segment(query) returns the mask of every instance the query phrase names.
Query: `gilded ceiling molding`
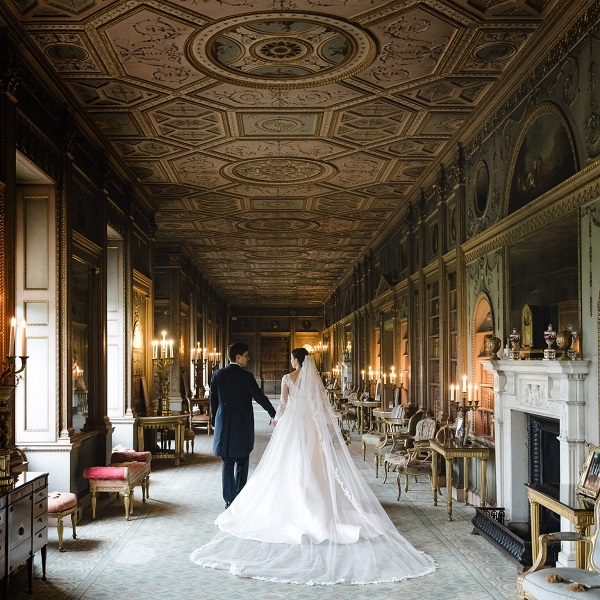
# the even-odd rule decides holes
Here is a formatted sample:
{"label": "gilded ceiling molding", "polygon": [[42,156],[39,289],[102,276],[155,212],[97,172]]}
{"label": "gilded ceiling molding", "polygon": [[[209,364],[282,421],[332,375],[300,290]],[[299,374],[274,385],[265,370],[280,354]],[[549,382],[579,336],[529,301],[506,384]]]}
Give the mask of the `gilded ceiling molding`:
{"label": "gilded ceiling molding", "polygon": [[220,81],[227,81],[244,86],[289,89],[326,85],[352,76],[370,65],[376,54],[376,44],[368,33],[347,21],[318,14],[295,12],[269,12],[241,15],[223,19],[202,29],[192,36],[187,44],[188,58],[200,71]]}
{"label": "gilded ceiling molding", "polygon": [[568,53],[585,35],[589,28],[591,23],[596,23],[600,18],[600,2],[589,0],[590,5],[571,28],[560,38],[552,49],[548,51],[523,82],[511,94],[501,108],[487,119],[486,123],[466,145],[466,152],[469,157],[482,146],[487,138],[491,136],[524,100],[565,57]]}

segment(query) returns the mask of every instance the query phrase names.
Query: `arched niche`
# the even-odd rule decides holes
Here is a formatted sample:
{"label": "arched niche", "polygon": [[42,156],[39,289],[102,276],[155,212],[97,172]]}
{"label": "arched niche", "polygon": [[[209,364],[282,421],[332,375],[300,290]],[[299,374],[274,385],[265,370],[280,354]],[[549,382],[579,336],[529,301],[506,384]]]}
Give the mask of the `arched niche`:
{"label": "arched niche", "polygon": [[486,346],[487,340],[495,335],[495,321],[490,298],[485,292],[481,292],[476,298],[472,318],[472,384],[479,387],[479,409],[473,413],[471,430],[474,435],[486,438],[493,438],[494,409],[493,378],[490,371],[483,369],[481,361],[490,357],[490,353]]}
{"label": "arched niche", "polygon": [[505,199],[506,214],[511,214],[575,174],[578,169],[572,133],[561,111],[552,104],[544,104],[535,110],[528,118],[516,142],[509,172],[506,201]]}

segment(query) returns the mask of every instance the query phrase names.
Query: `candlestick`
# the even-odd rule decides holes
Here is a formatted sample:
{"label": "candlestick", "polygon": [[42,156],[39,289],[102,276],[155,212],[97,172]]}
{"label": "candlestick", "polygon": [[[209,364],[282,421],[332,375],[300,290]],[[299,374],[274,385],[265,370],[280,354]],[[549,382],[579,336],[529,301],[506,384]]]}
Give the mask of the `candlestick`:
{"label": "candlestick", "polygon": [[9,345],[9,356],[12,357],[16,356],[15,348],[16,326],[16,321],[15,317],[12,317],[10,326]]}
{"label": "candlestick", "polygon": [[26,322],[23,318],[22,322],[21,341],[21,352],[20,356],[26,356],[27,354],[27,343],[26,326]]}

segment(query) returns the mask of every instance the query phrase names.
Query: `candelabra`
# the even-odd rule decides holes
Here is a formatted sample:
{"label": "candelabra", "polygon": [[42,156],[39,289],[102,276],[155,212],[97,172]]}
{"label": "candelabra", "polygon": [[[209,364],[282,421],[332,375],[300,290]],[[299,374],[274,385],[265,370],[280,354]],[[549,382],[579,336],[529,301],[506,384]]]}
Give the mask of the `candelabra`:
{"label": "candelabra", "polygon": [[173,364],[174,359],[172,358],[158,357],[153,359],[154,369],[158,377],[159,387],[159,399],[160,405],[159,412],[160,416],[167,416],[171,415],[169,394],[171,369]]}
{"label": "candelabra", "polygon": [[174,361],[173,354],[173,340],[166,340],[166,331],[162,331],[162,339],[152,341],[153,357],[153,367],[158,377],[159,387],[159,397],[160,405],[159,412],[160,416],[167,416],[171,415],[169,394],[171,369]]}
{"label": "candelabra", "polygon": [[[479,390],[477,385],[474,386],[470,384],[467,387],[466,380],[466,375],[463,375],[463,384],[462,389],[459,393],[459,387],[457,383],[450,386],[450,398],[449,403],[450,409],[457,410],[457,423],[456,438],[460,444],[467,445],[468,441],[468,437],[467,416],[469,412],[478,410],[479,400],[478,394]],[[460,402],[457,397],[460,392]]]}
{"label": "candelabra", "polygon": [[328,344],[322,343],[320,340],[314,349],[314,350],[319,356],[319,363],[318,367],[319,375],[323,374],[322,373],[323,361],[323,354],[327,351],[328,347]]}
{"label": "candelabra", "polygon": [[194,372],[194,376],[195,398],[200,399],[205,399],[204,373],[207,360],[203,358],[192,358],[191,361],[193,366]]}
{"label": "candelabra", "polygon": [[27,356],[20,356],[21,364],[20,369],[16,369],[16,356],[7,356],[0,377],[0,491],[11,489],[14,483],[14,479],[11,474],[10,465],[10,445],[12,430],[12,413],[9,403],[12,393],[15,389],[19,381],[19,373],[23,372],[26,366]]}

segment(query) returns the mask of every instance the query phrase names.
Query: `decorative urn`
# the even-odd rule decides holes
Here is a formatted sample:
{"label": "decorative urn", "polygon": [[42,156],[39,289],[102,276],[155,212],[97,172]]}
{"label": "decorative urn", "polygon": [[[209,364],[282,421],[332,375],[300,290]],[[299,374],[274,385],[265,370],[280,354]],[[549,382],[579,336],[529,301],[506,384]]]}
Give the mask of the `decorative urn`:
{"label": "decorative urn", "polygon": [[556,340],[557,334],[553,329],[552,324],[548,324],[548,328],[544,333],[544,339],[548,347],[544,351],[544,360],[552,360],[556,359],[556,351],[552,347]]}
{"label": "decorative urn", "polygon": [[513,328],[512,332],[509,336],[509,340],[511,347],[510,354],[510,358],[514,360],[519,360],[520,356],[520,349],[521,335],[518,333],[516,328]]}
{"label": "decorative urn", "polygon": [[490,360],[499,360],[497,353],[502,344],[501,339],[495,336],[490,337],[486,338],[485,346],[488,353],[491,354]]}
{"label": "decorative urn", "polygon": [[573,337],[572,332],[568,329],[563,329],[556,334],[556,342],[557,348],[561,351],[561,355],[560,360],[570,360],[570,356],[568,353],[573,341]]}

